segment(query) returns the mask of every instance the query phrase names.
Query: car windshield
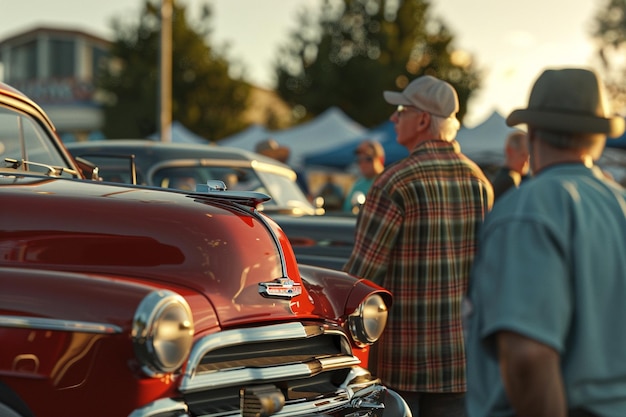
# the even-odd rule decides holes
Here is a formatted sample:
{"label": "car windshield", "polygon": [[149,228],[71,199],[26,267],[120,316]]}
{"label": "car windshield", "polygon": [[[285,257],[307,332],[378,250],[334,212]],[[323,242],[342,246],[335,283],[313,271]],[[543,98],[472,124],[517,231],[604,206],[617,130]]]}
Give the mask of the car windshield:
{"label": "car windshield", "polygon": [[0,106],[0,155],[3,169],[7,168],[47,175],[74,177],[75,173],[48,135],[46,131],[29,116],[12,109]]}
{"label": "car windshield", "polygon": [[267,194],[273,198],[264,204],[266,209],[279,208],[298,208],[306,212],[314,211],[314,209],[297,185],[291,178],[275,172],[255,170],[249,167],[207,166],[180,166],[174,167],[170,166],[153,171],[150,183],[165,188],[172,188],[184,190],[195,190],[195,184],[205,184],[210,180],[220,180],[224,182],[228,190],[247,191],[253,191]]}
{"label": "car windshield", "polygon": [[[307,212],[314,209],[298,185],[292,179],[274,172],[262,171],[258,171],[258,174],[269,189],[269,193],[279,206],[293,208],[299,208],[304,210]],[[271,201],[265,204],[268,205]]]}

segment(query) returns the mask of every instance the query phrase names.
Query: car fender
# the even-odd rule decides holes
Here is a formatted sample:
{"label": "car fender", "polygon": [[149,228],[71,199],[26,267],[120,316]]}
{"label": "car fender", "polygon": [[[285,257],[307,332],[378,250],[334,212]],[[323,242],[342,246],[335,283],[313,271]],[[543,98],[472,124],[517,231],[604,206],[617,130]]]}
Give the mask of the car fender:
{"label": "car fender", "polygon": [[332,314],[337,320],[342,321],[349,315],[353,313],[362,301],[368,296],[375,293],[381,295],[388,308],[392,305],[392,294],[387,290],[371,281],[341,271],[310,265],[299,264],[299,269],[304,284],[315,301],[316,309],[324,309],[316,312],[320,314]]}

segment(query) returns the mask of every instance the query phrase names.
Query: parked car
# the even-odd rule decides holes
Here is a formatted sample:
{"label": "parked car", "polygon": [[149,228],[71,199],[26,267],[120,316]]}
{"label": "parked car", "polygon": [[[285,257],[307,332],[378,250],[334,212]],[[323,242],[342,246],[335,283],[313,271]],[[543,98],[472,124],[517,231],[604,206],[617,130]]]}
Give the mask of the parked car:
{"label": "parked car", "polygon": [[288,166],[268,157],[241,149],[210,145],[155,142],[150,140],[130,139],[128,140],[106,140],[68,143],[66,146],[70,153],[76,157],[87,159],[99,167],[99,173],[104,181],[120,182],[186,190],[195,190],[196,184],[205,184],[209,180],[222,180],[229,190],[258,191],[269,195],[273,198],[264,204],[260,209],[270,213],[287,213],[297,215],[323,214],[323,209],[312,205],[296,183],[296,173]]}
{"label": "parked car", "polygon": [[332,215],[316,216],[292,216],[280,214],[270,215],[280,226],[287,236],[299,263],[313,265],[332,269],[341,270],[348,260],[354,245],[356,222],[356,216],[336,216]]}
{"label": "parked car", "polygon": [[18,92],[0,84],[0,193],[3,203],[0,214],[0,413],[3,417],[114,416],[149,417],[195,416],[222,417],[247,416],[410,416],[404,401],[367,370],[369,348],[383,331],[392,297],[387,291],[367,280],[329,269],[298,264],[283,229],[257,207],[270,201],[266,194],[247,191],[222,191],[208,185],[195,192],[90,180],[94,166],[76,163],[57,138],[53,125],[37,105]]}
{"label": "parked car", "polygon": [[98,173],[84,161],[72,157],[58,140],[50,139],[55,129],[51,121],[41,108],[18,91],[7,85],[0,83],[0,143],[0,155],[4,164],[0,164],[0,175],[7,174],[11,175],[17,172],[25,172],[44,175],[48,177],[77,178],[85,178],[83,169],[89,172],[89,176],[97,177]]}

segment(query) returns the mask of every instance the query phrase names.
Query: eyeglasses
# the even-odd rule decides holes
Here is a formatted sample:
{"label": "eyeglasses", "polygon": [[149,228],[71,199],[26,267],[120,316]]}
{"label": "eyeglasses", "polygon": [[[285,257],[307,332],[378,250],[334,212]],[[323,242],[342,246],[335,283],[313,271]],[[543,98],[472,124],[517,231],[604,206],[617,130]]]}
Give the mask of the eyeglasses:
{"label": "eyeglasses", "polygon": [[416,112],[420,112],[421,110],[416,107],[412,106],[402,105],[398,105],[396,111],[397,115],[400,116],[405,112],[411,110]]}

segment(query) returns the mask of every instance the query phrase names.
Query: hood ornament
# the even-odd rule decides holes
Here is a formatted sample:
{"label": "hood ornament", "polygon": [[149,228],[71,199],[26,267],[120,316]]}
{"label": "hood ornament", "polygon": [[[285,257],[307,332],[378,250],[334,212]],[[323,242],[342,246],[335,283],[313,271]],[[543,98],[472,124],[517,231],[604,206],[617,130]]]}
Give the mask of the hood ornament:
{"label": "hood ornament", "polygon": [[270,298],[284,299],[288,300],[301,294],[302,292],[302,288],[301,284],[294,281],[287,277],[281,277],[283,278],[278,278],[270,282],[262,282],[258,284],[258,291],[263,297]]}

